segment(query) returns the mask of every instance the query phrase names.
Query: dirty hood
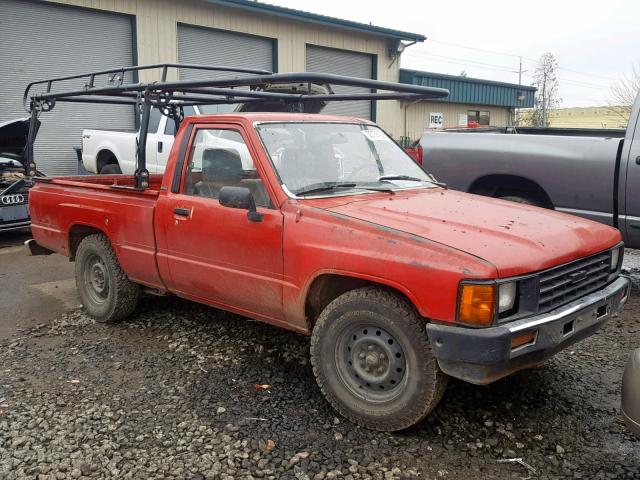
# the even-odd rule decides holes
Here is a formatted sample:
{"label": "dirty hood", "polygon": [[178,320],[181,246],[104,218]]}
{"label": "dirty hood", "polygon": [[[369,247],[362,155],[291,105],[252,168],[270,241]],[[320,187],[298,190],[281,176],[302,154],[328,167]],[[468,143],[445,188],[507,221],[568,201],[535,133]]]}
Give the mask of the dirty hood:
{"label": "dirty hood", "polygon": [[621,240],[619,232],[614,228],[577,217],[541,208],[438,188],[399,192],[394,195],[366,195],[325,201],[320,207],[336,213],[382,226],[391,230],[411,234],[449,246],[483,259],[493,264],[501,277],[505,277],[538,271],[596,253],[613,246]]}
{"label": "dirty hood", "polygon": [[22,163],[23,153],[27,144],[28,133],[29,129],[29,117],[22,119],[16,119],[0,123],[0,159],[0,163],[8,163],[8,159],[16,160]]}

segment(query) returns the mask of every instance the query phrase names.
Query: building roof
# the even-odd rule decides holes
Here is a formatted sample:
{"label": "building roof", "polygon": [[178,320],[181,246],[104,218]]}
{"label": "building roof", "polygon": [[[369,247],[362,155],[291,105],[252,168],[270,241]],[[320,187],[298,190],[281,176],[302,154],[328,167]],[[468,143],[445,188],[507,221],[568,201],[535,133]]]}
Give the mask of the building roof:
{"label": "building roof", "polygon": [[338,18],[269,4],[251,0],[205,0],[210,3],[214,3],[230,7],[246,9],[259,13],[275,15],[288,18],[295,20],[315,23],[377,35],[403,40],[417,41],[421,42],[426,40],[426,36],[419,34],[406,32]]}
{"label": "building roof", "polygon": [[460,76],[448,75],[430,72],[405,69],[400,70],[400,82],[403,83],[444,88],[450,90],[450,94],[447,98],[436,100],[446,102],[524,108],[530,108],[534,106],[535,87]]}

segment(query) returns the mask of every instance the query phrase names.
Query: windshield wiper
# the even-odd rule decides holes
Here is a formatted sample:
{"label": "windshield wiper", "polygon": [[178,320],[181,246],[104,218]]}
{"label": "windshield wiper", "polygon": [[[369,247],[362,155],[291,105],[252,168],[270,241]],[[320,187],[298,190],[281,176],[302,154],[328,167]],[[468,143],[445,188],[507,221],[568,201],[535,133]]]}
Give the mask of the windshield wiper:
{"label": "windshield wiper", "polygon": [[313,185],[309,187],[311,188],[301,190],[301,191],[294,192],[296,196],[306,195],[310,194],[323,192],[327,191],[331,191],[342,188],[350,189],[350,188],[366,190],[370,191],[387,192],[393,193],[393,189],[361,185],[356,183],[350,182],[345,182],[341,183],[332,183],[321,185]]}
{"label": "windshield wiper", "polygon": [[304,189],[294,192],[296,196],[322,192],[326,191],[330,191],[341,188],[353,188],[358,185],[355,183],[339,183],[335,182],[337,183],[317,184],[309,186],[311,188]]}
{"label": "windshield wiper", "polygon": [[384,175],[377,178],[377,182],[383,181],[402,180],[411,181],[424,182],[425,180],[416,177],[405,175]]}
{"label": "windshield wiper", "polygon": [[384,181],[402,180],[424,182],[431,183],[435,185],[446,189],[448,188],[447,184],[433,180],[425,180],[410,176],[406,175],[384,175],[377,179],[379,182]]}

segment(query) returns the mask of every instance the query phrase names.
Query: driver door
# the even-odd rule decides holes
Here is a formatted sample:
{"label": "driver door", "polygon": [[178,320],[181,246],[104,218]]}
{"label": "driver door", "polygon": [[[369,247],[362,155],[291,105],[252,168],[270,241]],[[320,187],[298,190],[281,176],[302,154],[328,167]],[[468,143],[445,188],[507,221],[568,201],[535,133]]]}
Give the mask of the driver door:
{"label": "driver door", "polygon": [[[239,126],[214,126],[194,129],[180,192],[167,195],[164,200],[163,212],[166,229],[166,259],[173,290],[187,297],[245,313],[282,320],[282,292],[283,270],[282,245],[283,217],[279,209],[273,208],[262,178],[255,167],[251,150]],[[218,200],[220,189],[225,186],[246,187],[252,191],[258,212],[263,214],[262,221],[249,221],[246,210],[221,206]]]}

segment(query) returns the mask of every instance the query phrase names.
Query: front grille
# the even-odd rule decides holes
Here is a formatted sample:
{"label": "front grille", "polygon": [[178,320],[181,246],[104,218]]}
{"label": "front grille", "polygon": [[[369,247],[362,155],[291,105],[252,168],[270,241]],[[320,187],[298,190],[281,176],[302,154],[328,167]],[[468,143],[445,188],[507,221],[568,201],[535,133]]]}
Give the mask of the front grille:
{"label": "front grille", "polygon": [[605,286],[611,273],[610,269],[611,251],[607,251],[547,270],[539,274],[539,293],[538,312],[543,313],[570,302]]}
{"label": "front grille", "polygon": [[[12,192],[4,196],[0,197],[0,207],[5,207],[15,205],[22,205],[28,203],[29,193],[27,189],[26,191]],[[7,197],[7,202],[3,201],[2,197]],[[21,198],[21,201],[16,201],[17,198]]]}

